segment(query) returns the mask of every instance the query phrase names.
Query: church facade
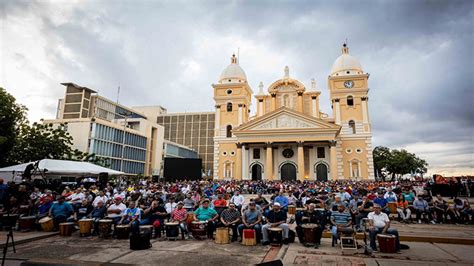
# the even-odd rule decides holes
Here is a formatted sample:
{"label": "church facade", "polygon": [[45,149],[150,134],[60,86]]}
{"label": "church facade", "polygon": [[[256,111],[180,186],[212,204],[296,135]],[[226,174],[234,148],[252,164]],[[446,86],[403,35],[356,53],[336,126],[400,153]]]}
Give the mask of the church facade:
{"label": "church facade", "polygon": [[[231,59],[231,64],[223,71],[217,84],[213,84],[215,105],[214,160],[214,179],[241,180],[302,180],[321,181],[343,179],[361,180],[374,178],[371,137],[372,138],[368,106],[368,73],[364,72],[358,60],[349,54],[349,48],[344,43],[342,53],[333,64],[328,80],[328,85],[333,114],[330,116],[320,111],[320,92],[316,88],[316,84],[313,79],[309,88],[289,75],[289,67],[286,67],[282,78],[274,82],[264,90],[263,83],[259,84],[259,91],[255,95],[248,84],[246,75],[234,55]],[[255,117],[250,116],[250,106],[253,96],[256,100],[257,110]]]}

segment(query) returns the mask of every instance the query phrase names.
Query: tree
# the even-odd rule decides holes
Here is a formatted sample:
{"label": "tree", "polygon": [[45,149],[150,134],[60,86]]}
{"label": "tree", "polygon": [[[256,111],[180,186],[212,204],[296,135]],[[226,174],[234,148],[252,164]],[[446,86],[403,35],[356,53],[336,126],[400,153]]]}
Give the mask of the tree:
{"label": "tree", "polygon": [[404,174],[415,173],[421,174],[426,173],[428,164],[425,160],[417,157],[414,153],[410,153],[404,149],[398,150],[391,150],[386,147],[379,146],[375,148],[373,152],[374,160],[374,166],[376,170],[380,177],[385,181],[387,173],[391,176],[392,181],[404,175]]}
{"label": "tree", "polygon": [[22,124],[26,123],[26,114],[27,108],[24,106],[16,103],[16,99],[4,89],[0,87],[0,168],[9,165],[8,159],[14,146],[15,146],[20,127]]}

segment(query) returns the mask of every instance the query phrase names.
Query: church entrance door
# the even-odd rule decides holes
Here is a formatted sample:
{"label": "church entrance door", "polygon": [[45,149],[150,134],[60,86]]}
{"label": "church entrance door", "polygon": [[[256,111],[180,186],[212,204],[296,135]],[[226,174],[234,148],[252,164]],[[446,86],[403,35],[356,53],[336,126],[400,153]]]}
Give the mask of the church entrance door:
{"label": "church entrance door", "polygon": [[317,180],[322,182],[326,182],[328,179],[328,170],[327,166],[323,163],[319,163],[316,167],[316,172]]}
{"label": "church entrance door", "polygon": [[252,180],[255,181],[262,180],[262,167],[258,164],[254,164],[251,169],[252,176]]}
{"label": "church entrance door", "polygon": [[285,164],[281,166],[281,180],[284,181],[296,181],[296,166],[290,163],[285,163]]}

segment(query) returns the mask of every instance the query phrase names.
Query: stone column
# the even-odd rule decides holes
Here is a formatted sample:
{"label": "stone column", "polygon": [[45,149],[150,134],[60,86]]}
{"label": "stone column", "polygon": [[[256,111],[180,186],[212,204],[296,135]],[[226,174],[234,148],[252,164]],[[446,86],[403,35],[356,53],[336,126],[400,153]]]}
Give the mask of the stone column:
{"label": "stone column", "polygon": [[368,97],[362,97],[361,100],[362,101],[361,104],[362,108],[363,122],[365,124],[369,123],[369,118],[367,104]]}
{"label": "stone column", "polygon": [[274,111],[276,108],[276,93],[271,93],[271,111]]}
{"label": "stone column", "polygon": [[243,122],[243,104],[238,104],[238,126],[240,126]]}
{"label": "stone column", "polygon": [[299,179],[297,180],[303,181],[304,179],[305,170],[304,159],[304,151],[303,142],[298,142],[297,155],[298,174],[297,178]]}
{"label": "stone column", "polygon": [[215,115],[215,135],[216,137],[220,135],[219,132],[220,134],[220,105],[216,105],[215,108],[216,108]]}
{"label": "stone column", "polygon": [[335,117],[335,124],[341,125],[341,117],[340,104],[339,99],[334,99],[334,103],[335,105],[334,109]]}
{"label": "stone column", "polygon": [[271,143],[267,143],[266,150],[266,162],[264,172],[265,170],[266,176],[266,180],[272,180],[273,178],[273,149]]}
{"label": "stone column", "polygon": [[297,93],[297,111],[302,112],[303,112],[303,93],[304,92],[300,91],[298,92]]}
{"label": "stone column", "polygon": [[236,162],[236,166],[235,177],[234,179],[238,180],[242,180],[242,145],[241,143],[237,143]]}
{"label": "stone column", "polygon": [[263,99],[259,99],[258,101],[257,108],[258,106],[257,112],[257,116],[262,116],[264,112],[264,106]]}
{"label": "stone column", "polygon": [[230,170],[230,177],[229,177],[231,180],[234,179],[234,162],[232,162],[230,166],[231,167]]}
{"label": "stone column", "polygon": [[246,145],[244,144],[242,148],[242,178],[243,180],[247,180],[248,178],[248,145]]}
{"label": "stone column", "polygon": [[330,169],[332,180],[337,180],[337,156],[336,145],[337,141],[331,141],[330,144]]}

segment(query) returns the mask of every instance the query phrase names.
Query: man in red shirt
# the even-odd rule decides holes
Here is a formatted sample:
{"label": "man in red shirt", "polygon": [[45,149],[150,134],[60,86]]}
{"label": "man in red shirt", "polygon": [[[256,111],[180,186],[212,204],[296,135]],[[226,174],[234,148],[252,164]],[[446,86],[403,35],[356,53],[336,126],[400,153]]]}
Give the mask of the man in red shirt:
{"label": "man in red shirt", "polygon": [[214,207],[227,207],[227,202],[224,198],[223,200],[223,195],[219,193],[218,196],[218,197],[213,203]]}
{"label": "man in red shirt", "polygon": [[187,227],[186,221],[187,217],[187,210],[183,208],[184,203],[180,201],[180,202],[177,203],[177,208],[173,210],[172,214],[171,215],[171,219],[176,222],[178,222],[180,227],[183,238],[188,239],[189,237],[189,233]]}

